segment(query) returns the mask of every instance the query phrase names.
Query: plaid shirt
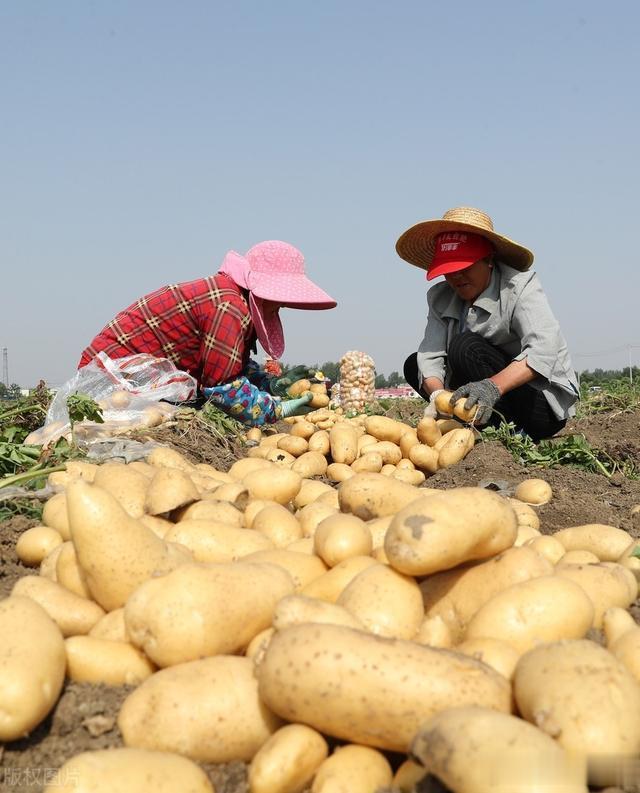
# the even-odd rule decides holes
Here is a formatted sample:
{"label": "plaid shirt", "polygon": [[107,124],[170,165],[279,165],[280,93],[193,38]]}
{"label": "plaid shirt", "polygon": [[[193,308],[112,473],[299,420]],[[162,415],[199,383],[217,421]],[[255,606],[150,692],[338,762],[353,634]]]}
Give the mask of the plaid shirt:
{"label": "plaid shirt", "polygon": [[248,306],[238,286],[225,273],[209,277],[163,287],[143,297],[121,312],[97,335],[83,353],[78,368],[82,368],[102,350],[113,359],[139,353],[146,353],[171,360],[178,368],[194,376],[202,388],[228,382],[238,377],[248,363],[250,351],[254,341],[254,330]]}

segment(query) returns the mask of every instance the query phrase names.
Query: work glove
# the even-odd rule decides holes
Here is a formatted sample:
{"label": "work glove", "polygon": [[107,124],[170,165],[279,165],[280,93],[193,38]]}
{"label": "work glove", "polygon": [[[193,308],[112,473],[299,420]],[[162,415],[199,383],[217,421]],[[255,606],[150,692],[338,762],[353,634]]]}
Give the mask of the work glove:
{"label": "work glove", "polygon": [[438,412],[435,405],[435,400],[438,395],[444,391],[444,389],[437,389],[431,393],[429,397],[429,402],[424,411],[423,417],[437,419],[438,417]]}
{"label": "work glove", "polygon": [[299,365],[290,370],[286,375],[274,377],[269,380],[269,389],[272,394],[277,396],[286,397],[288,388],[295,382],[302,379],[312,379],[314,372],[304,365]]}
{"label": "work glove", "polygon": [[305,415],[313,410],[308,404],[313,398],[313,394],[309,392],[298,398],[282,401],[280,406],[281,418],[285,418],[293,416]]}
{"label": "work glove", "polygon": [[483,380],[472,382],[458,388],[453,394],[450,400],[452,408],[460,398],[467,397],[466,401],[464,405],[465,410],[469,410],[476,404],[478,407],[473,423],[481,425],[486,423],[490,418],[494,407],[500,398],[501,394],[497,386],[489,379],[483,379]]}

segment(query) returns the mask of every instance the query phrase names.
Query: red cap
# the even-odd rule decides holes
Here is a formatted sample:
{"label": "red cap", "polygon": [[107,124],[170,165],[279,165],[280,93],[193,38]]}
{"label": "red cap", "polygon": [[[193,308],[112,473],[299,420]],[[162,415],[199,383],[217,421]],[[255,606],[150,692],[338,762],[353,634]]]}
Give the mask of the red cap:
{"label": "red cap", "polygon": [[438,234],[435,239],[435,249],[432,261],[427,272],[426,280],[431,280],[439,276],[463,270],[494,252],[494,247],[484,236],[463,231],[453,231]]}

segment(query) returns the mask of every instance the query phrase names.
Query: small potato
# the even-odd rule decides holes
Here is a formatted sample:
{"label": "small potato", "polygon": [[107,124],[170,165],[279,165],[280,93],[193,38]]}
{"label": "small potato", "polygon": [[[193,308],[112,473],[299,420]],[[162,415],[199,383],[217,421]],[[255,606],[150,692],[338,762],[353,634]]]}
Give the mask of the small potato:
{"label": "small potato", "polygon": [[285,451],[295,457],[299,457],[309,450],[309,444],[304,438],[290,435],[287,435],[278,441],[277,448]]}
{"label": "small potato", "polygon": [[308,451],[315,451],[327,456],[330,452],[329,432],[322,430],[317,431],[309,438],[307,443],[308,447]]}
{"label": "small potato", "polygon": [[355,576],[368,567],[379,564],[370,556],[354,556],[340,563],[307,585],[301,590],[300,594],[333,603],[337,601],[341,593]]}
{"label": "small potato", "polygon": [[398,465],[392,475],[392,478],[397,480],[417,487],[421,485],[426,479],[425,475],[422,471],[406,468],[408,467]]}
{"label": "small potato", "polygon": [[62,544],[63,540],[59,532],[47,526],[37,526],[26,530],[22,533],[17,542],[15,548],[17,556],[24,565],[34,567],[40,565],[51,551]]}
{"label": "small potato", "polygon": [[474,658],[490,666],[505,677],[511,680],[520,655],[512,646],[500,640],[487,637],[466,640],[455,646],[455,651]]}
{"label": "small potato", "polygon": [[341,789],[350,793],[373,793],[382,788],[386,788],[391,785],[393,774],[389,763],[383,754],[369,747],[356,745],[346,745],[336,749],[333,754],[320,765],[316,772],[311,789],[311,793],[337,793]]}
{"label": "small potato", "polygon": [[316,476],[322,476],[326,473],[328,465],[326,457],[319,452],[313,451],[308,451],[297,458],[290,468],[304,478],[310,478]]}
{"label": "small potato", "polygon": [[195,466],[190,462],[181,454],[175,450],[165,446],[154,448],[146,458],[146,462],[150,465],[156,467],[163,467],[176,468],[188,473],[192,472]]}
{"label": "small potato", "polygon": [[325,518],[317,527],[314,536],[314,550],[329,567],[333,567],[351,557],[369,555],[372,549],[372,539],[371,534],[365,522],[352,515],[337,514]]}
{"label": "small potato", "polygon": [[305,553],[292,550],[293,544],[285,548],[277,548],[270,550],[258,551],[243,557],[243,562],[254,563],[266,563],[278,565],[288,572],[293,580],[296,593],[327,571],[327,567],[321,559],[312,553]]}
{"label": "small potato", "polygon": [[328,745],[322,735],[306,725],[296,724],[289,724],[276,731],[257,752],[252,761],[249,770],[249,784],[251,793],[299,793],[310,783],[318,768],[328,755]]}
{"label": "small potato", "polygon": [[445,435],[434,447],[438,449],[438,464],[439,468],[447,468],[457,463],[465,457],[473,448],[475,441],[474,433],[471,430],[463,428],[464,429],[457,429]]}
{"label": "small potato", "polygon": [[88,636],[74,636],[65,641],[67,664],[67,677],[77,682],[101,683],[114,686],[125,685],[137,685],[152,674],[156,668],[143,654],[130,643]]}
{"label": "small potato", "polygon": [[257,442],[259,443],[262,438],[262,432],[258,427],[254,427],[247,430],[246,435],[247,440]]}
{"label": "small potato", "polygon": [[44,793],[129,793],[183,793],[214,793],[213,788],[204,772],[197,765],[187,758],[174,753],[150,751],[127,748],[113,748],[106,750],[85,752],[76,755],[64,763],[44,789]]}
{"label": "small potato", "polygon": [[430,417],[423,417],[418,423],[416,429],[417,437],[420,443],[433,446],[443,437],[435,419]]}
{"label": "small potato", "polygon": [[296,517],[299,522],[305,538],[312,538],[320,522],[326,518],[332,515],[338,514],[338,510],[333,506],[314,501],[305,506],[296,513]]}
{"label": "small potato", "polygon": [[[243,482],[224,483],[211,494],[211,499],[215,501],[226,501],[241,511],[244,511],[250,498],[249,490]],[[209,498],[208,494],[203,494],[203,498]]]}
{"label": "small potato", "polygon": [[56,567],[56,582],[66,589],[83,598],[91,599],[91,594],[87,582],[85,574],[79,564],[73,543],[71,541],[64,543],[57,558]]}
{"label": "small potato", "polygon": [[455,402],[453,409],[454,416],[465,422],[469,422],[473,421],[477,412],[478,406],[474,405],[468,409],[465,407],[467,399],[464,396]]}
{"label": "small potato", "polygon": [[69,527],[67,508],[66,493],[57,493],[47,500],[43,508],[42,519],[43,524],[58,531],[64,541],[70,540],[71,537]]}
{"label": "small potato", "polygon": [[268,451],[265,457],[266,460],[271,462],[278,466],[286,469],[291,468],[296,459],[297,458],[282,449],[278,448],[275,448]]}
{"label": "small potato", "polygon": [[12,590],[12,595],[27,597],[38,603],[57,625],[64,637],[87,634],[96,623],[104,616],[105,612],[97,603],[77,595],[51,580],[40,576],[24,576],[17,581]]}
{"label": "small potato", "polygon": [[342,463],[333,463],[327,466],[326,476],[332,481],[338,483],[350,478],[356,474],[352,467]]}
{"label": "small potato", "polygon": [[548,503],[552,497],[552,490],[549,484],[545,480],[533,478],[522,481],[516,488],[514,494],[515,498],[527,504],[540,505]]}
{"label": "small potato", "polygon": [[398,445],[389,441],[381,441],[376,444],[371,445],[367,447],[366,454],[377,453],[381,456],[383,465],[388,464],[397,465],[402,458],[402,451]]}
{"label": "small potato", "polygon": [[552,536],[548,535],[542,535],[544,536],[534,537],[526,542],[524,545],[531,548],[546,557],[552,564],[556,564],[564,556],[565,552],[564,546]]}
{"label": "small potato", "polygon": [[303,537],[303,530],[297,519],[290,511],[280,504],[265,506],[256,516],[253,521],[252,528],[268,537],[276,548],[284,548],[292,542]]}
{"label": "small potato", "polygon": [[290,432],[291,436],[297,436],[309,440],[316,431],[316,426],[309,421],[301,420],[292,425]]}
{"label": "small potato", "polygon": [[410,430],[402,435],[398,445],[404,458],[409,458],[410,449],[414,446],[420,443],[417,435],[416,430]]}
{"label": "small potato", "polygon": [[379,473],[381,471],[383,464],[383,458],[380,452],[370,451],[367,449],[375,447],[368,447],[365,452],[351,464],[350,468],[353,474],[367,472]]}
{"label": "small potato", "polygon": [[257,470],[245,475],[243,482],[249,492],[251,498],[262,499],[270,499],[282,504],[286,504],[292,501],[300,491],[303,479],[299,474],[291,470],[280,468],[275,469]]}

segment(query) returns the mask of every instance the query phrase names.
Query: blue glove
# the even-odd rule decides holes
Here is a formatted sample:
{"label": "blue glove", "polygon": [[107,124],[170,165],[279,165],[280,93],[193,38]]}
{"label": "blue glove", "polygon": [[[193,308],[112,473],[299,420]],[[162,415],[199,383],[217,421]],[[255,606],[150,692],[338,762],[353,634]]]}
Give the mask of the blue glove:
{"label": "blue glove", "polygon": [[308,404],[313,398],[313,394],[309,392],[298,398],[284,401],[283,400],[280,406],[280,414],[282,418],[307,414],[313,410]]}
{"label": "blue glove", "polygon": [[474,418],[474,423],[479,424],[485,424],[490,418],[494,407],[500,398],[501,394],[497,386],[489,379],[469,383],[457,389],[453,394],[450,400],[452,408],[460,398],[467,397],[466,401],[464,405],[465,410],[470,410],[474,405],[478,406],[476,414]]}

